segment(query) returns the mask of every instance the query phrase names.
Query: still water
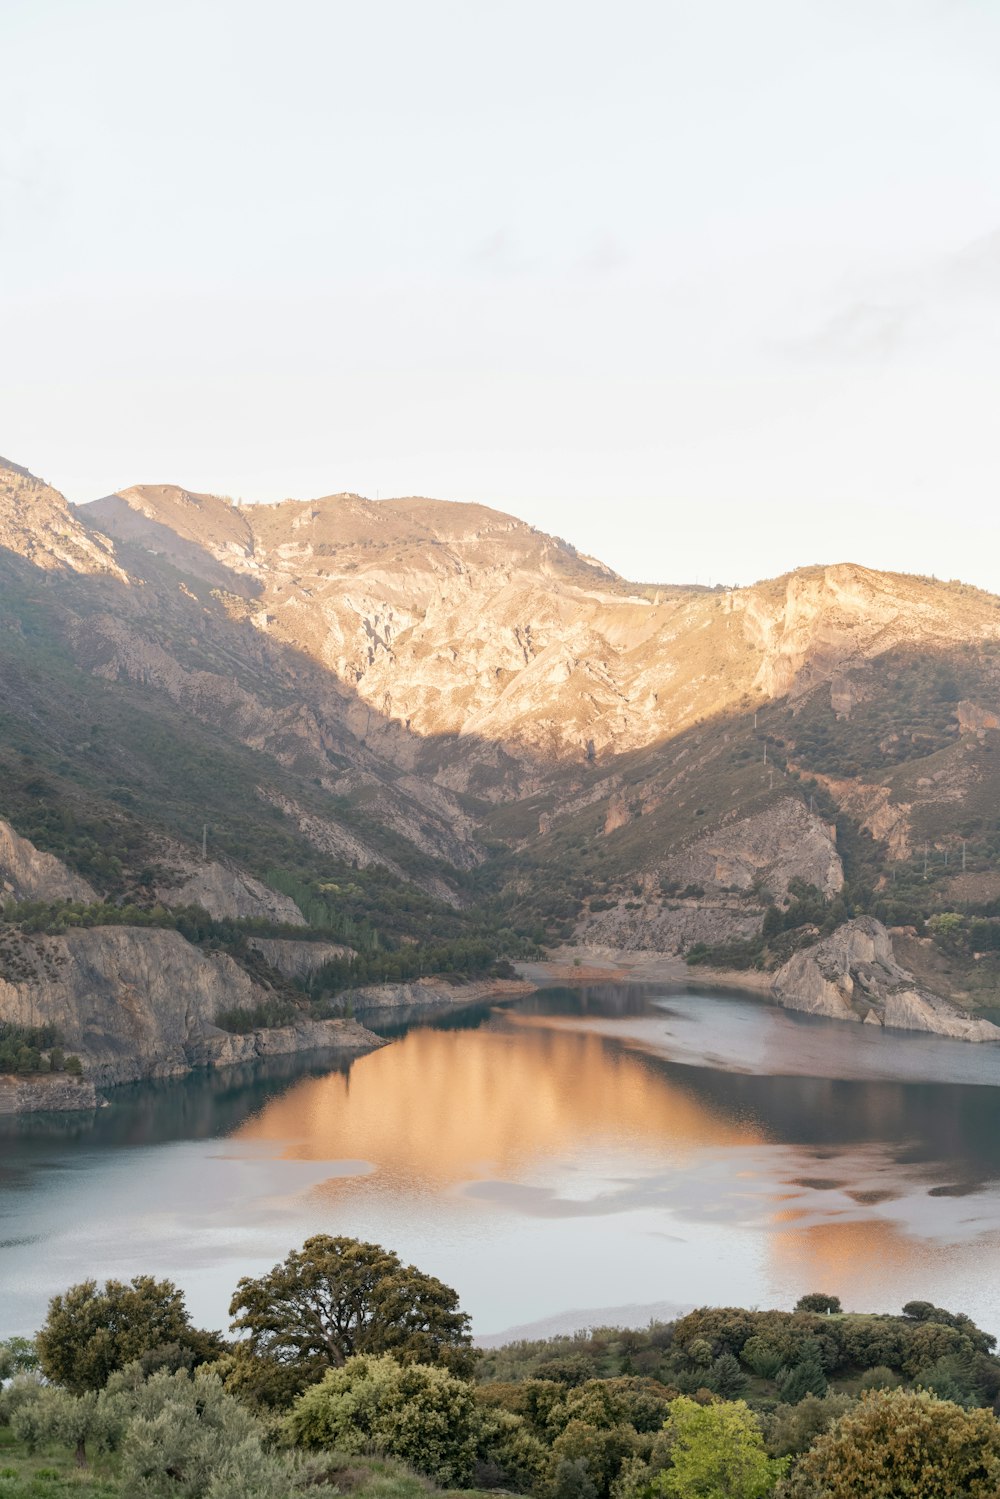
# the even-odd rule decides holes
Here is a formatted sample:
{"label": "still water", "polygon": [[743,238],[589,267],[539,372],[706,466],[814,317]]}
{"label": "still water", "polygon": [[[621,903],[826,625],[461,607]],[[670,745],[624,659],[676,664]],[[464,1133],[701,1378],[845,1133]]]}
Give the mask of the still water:
{"label": "still water", "polygon": [[156,1273],[181,1283],[197,1321],[224,1327],[229,1296],[239,1275],[261,1273],[311,1232],[342,1233],[377,1240],[456,1287],[480,1337],[527,1326],[545,1332],[601,1320],[640,1323],[705,1302],[787,1306],[806,1290],[829,1290],[851,1307],[890,1310],[915,1297],[965,1311],[1000,1333],[1000,1050],[792,1016],[752,999],[610,986],[536,994],[512,1006],[479,1009],[416,1024],[378,1052],[357,1060],[302,1058],[114,1092],[112,1106],[82,1119],[48,1117],[0,1123],[0,1335],[35,1330],[51,1293],[80,1278]]}

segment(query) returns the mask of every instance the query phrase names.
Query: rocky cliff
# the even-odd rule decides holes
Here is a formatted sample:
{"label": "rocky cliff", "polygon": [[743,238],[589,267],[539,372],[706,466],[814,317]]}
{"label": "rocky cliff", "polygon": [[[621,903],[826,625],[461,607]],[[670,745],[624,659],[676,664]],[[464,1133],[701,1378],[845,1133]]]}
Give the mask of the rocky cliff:
{"label": "rocky cliff", "polygon": [[230,1064],[263,1054],[337,1045],[363,1050],[379,1043],[349,1022],[302,1022],[300,1026],[236,1035],[220,1029],[214,1022],[224,1010],[255,1010],[269,996],[225,953],[202,953],[176,932],[105,926],[52,937],[6,936],[0,956],[0,1017],[19,1026],[54,1025],[66,1050],[81,1056],[87,1078],[99,1085],[186,1074],[193,1066]]}
{"label": "rocky cliff", "polygon": [[87,881],[70,872],[60,860],[38,849],[28,840],[19,836],[7,822],[0,820],[0,899],[9,899],[16,902],[39,901],[51,902],[65,900],[92,903],[97,899],[96,893]]}
{"label": "rocky cliff", "polygon": [[787,1008],[836,1019],[881,1026],[890,1029],[923,1031],[966,1041],[1000,1041],[1000,1028],[987,1021],[973,1017],[951,1002],[925,989],[896,961],[890,936],[883,925],[872,917],[861,917],[844,924],[826,939],[795,954],[774,977],[772,989],[775,998]]}

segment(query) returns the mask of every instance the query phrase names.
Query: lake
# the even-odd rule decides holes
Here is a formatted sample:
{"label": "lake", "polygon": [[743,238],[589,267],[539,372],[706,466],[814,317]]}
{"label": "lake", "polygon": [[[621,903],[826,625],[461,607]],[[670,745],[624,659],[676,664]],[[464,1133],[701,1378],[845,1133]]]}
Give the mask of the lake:
{"label": "lake", "polygon": [[0,1336],[34,1331],[52,1293],[81,1278],[156,1273],[181,1283],[196,1321],[223,1328],[232,1289],[241,1274],[259,1274],[314,1231],[378,1240],[456,1288],[480,1338],[524,1328],[547,1333],[607,1320],[637,1324],[705,1302],[788,1307],[806,1290],[834,1292],[852,1309],[896,1310],[908,1299],[926,1299],[966,1313],[1000,1333],[1000,1050],[792,1015],[752,998],[611,985],[540,992],[514,1004],[457,1012],[413,1025],[379,1052],[351,1061],[313,1056],[114,1091],[112,1106],[81,1118],[48,1116],[0,1122]]}

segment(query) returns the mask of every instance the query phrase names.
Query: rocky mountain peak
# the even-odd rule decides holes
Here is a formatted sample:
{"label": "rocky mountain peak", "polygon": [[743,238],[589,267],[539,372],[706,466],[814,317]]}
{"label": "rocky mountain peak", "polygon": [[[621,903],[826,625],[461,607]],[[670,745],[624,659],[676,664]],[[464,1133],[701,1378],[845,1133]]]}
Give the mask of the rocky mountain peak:
{"label": "rocky mountain peak", "polygon": [[0,458],[0,547],[47,571],[66,570],[84,574],[106,573],[124,582],[125,574],[116,562],[113,544],[106,536],[92,533],[80,523],[65,499],[60,493],[19,465]]}

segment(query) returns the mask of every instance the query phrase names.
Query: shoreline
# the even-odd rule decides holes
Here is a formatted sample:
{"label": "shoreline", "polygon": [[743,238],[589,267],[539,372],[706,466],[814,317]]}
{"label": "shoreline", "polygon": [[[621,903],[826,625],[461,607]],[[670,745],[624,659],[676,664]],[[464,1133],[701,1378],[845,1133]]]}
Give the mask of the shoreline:
{"label": "shoreline", "polygon": [[770,975],[755,973],[741,983],[727,970],[699,969],[695,979],[683,959],[675,954],[571,947],[559,949],[549,959],[515,964],[516,979],[471,979],[457,984],[435,976],[400,984],[367,986],[345,992],[343,997],[361,1017],[302,1022],[296,1026],[257,1028],[244,1034],[219,1030],[191,1042],[188,1065],[165,1070],[154,1063],[148,1070],[114,1078],[101,1078],[99,1064],[78,1078],[57,1074],[0,1074],[0,1118],[37,1113],[83,1113],[109,1106],[116,1087],[187,1077],[202,1069],[220,1071],[276,1057],[324,1052],[364,1056],[391,1043],[393,1038],[379,1035],[364,1022],[389,1019],[394,1012],[416,1011],[417,1015],[456,1010],[488,1000],[513,1000],[552,986],[577,987],[598,984],[659,984],[771,997]]}
{"label": "shoreline", "polygon": [[[0,1118],[46,1113],[87,1113],[110,1105],[107,1095],[117,1087],[174,1079],[180,1080],[202,1070],[221,1071],[278,1057],[319,1053],[365,1056],[391,1043],[391,1038],[378,1035],[360,1019],[343,1017],[321,1021],[304,1019],[299,1025],[256,1029],[243,1033],[215,1029],[190,1041],[187,1065],[165,1067],[154,1062],[147,1070],[120,1077],[101,1078],[99,1063],[79,1076],[60,1074],[0,1074]],[[534,991],[538,986],[524,979],[471,980],[457,984],[433,977],[406,984],[371,986],[346,992],[343,998],[369,1019],[388,1018],[393,1012],[411,1009],[423,1012],[461,1008],[494,997],[512,999]]]}
{"label": "shoreline", "polygon": [[728,970],[698,966],[692,969],[678,954],[647,950],[632,950],[579,946],[557,949],[549,959],[515,964],[516,970],[538,988],[554,985],[568,986],[607,983],[663,984],[696,989],[720,989],[761,997],[772,997],[773,975],[757,970]]}

